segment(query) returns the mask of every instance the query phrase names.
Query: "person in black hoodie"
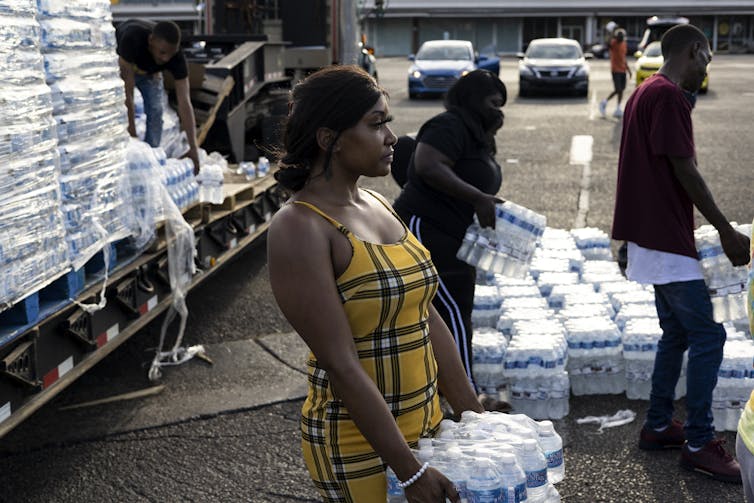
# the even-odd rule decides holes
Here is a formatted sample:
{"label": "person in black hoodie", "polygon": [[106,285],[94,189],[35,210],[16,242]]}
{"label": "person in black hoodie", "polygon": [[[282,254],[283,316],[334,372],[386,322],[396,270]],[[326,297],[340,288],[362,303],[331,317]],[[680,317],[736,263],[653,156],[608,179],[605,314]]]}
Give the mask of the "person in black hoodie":
{"label": "person in black hoodie", "polygon": [[505,85],[497,76],[485,70],[475,70],[460,78],[448,92],[445,101],[446,111],[428,120],[417,133],[415,150],[408,169],[407,180],[394,204],[394,208],[425,247],[429,249],[440,277],[439,289],[432,303],[452,332],[468,377],[473,386],[471,343],[472,339],[471,315],[474,296],[475,268],[456,258],[466,230],[476,214],[481,227],[495,227],[495,204],[503,201],[496,196],[502,184],[502,169],[495,159],[495,134],[502,127],[504,116],[501,108],[506,104],[507,96]]}

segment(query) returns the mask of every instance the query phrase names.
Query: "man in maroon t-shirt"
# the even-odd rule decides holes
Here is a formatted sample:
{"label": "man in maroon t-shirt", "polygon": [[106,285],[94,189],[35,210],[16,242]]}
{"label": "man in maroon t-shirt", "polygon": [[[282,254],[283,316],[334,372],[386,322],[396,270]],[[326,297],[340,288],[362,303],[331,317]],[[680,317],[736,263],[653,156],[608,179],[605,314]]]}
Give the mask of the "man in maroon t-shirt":
{"label": "man in maroon t-shirt", "polygon": [[[708,41],[703,33],[692,25],[679,25],[668,31],[661,41],[664,60],[663,68],[635,91],[626,104],[619,159],[617,191],[612,236],[628,242],[628,279],[654,285],[657,311],[663,334],[658,346],[652,378],[652,388],[646,421],[641,431],[639,445],[643,449],[681,448],[681,467],[709,474],[719,480],[741,483],[740,466],[714,437],[711,409],[712,395],[722,358],[726,330],[714,321],[710,297],[704,282],[695,247],[693,211],[694,205],[719,232],[723,249],[733,265],[743,265],[749,262],[749,238],[735,231],[718,208],[697,168],[691,114],[696,94],[705,76],[711,57]],[[688,348],[686,420],[684,425],[672,418],[674,391],[682,369],[683,353]]]}

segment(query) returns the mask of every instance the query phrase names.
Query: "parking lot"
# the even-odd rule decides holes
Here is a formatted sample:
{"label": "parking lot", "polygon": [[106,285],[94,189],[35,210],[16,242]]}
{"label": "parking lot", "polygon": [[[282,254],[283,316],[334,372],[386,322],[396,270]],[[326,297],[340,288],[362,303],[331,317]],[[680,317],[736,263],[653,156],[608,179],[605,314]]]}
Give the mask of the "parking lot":
{"label": "parking lot", "polygon": [[[0,501],[231,501],[272,502],[317,501],[301,459],[297,418],[305,377],[301,372],[304,350],[275,306],[267,279],[265,248],[263,241],[190,294],[186,344],[205,344],[214,366],[196,360],[167,372],[162,382],[167,388],[154,397],[65,411],[60,407],[148,387],[146,373],[159,328],[158,324],[145,329],[0,442]],[[546,215],[550,226],[569,229],[577,222],[579,197],[590,194],[584,224],[610,231],[621,126],[617,119],[599,117],[596,103],[611,91],[608,61],[593,60],[588,97],[518,97],[517,59],[504,58],[500,75],[508,90],[504,127],[497,133],[498,160],[505,170],[500,195]],[[565,441],[566,479],[558,488],[564,501],[729,502],[742,501],[741,487],[715,482],[677,467],[678,452],[645,453],[635,446],[646,403],[615,396],[570,397],[571,415],[555,424]],[[754,217],[751,112],[754,107],[754,55],[717,55],[712,63],[709,94],[700,97],[693,115],[699,166],[723,212],[733,221],[750,221]],[[408,61],[401,58],[379,58],[380,83],[389,91],[394,130],[398,135],[417,131],[423,122],[443,109],[441,99],[408,100],[406,84]],[[594,425],[577,425],[577,417],[610,414],[629,408],[640,414],[635,422],[597,434]],[[584,176],[584,166],[569,164],[571,140],[574,135],[590,135],[594,138],[589,177]],[[390,177],[363,181],[392,200],[400,190]],[[723,434],[732,450],[734,433]]]}

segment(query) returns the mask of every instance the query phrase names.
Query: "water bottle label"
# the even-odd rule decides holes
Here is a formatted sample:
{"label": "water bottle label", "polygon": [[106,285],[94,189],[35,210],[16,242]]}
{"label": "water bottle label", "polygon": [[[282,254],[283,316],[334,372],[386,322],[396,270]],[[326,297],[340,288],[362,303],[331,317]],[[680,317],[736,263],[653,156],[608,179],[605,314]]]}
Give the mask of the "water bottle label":
{"label": "water bottle label", "polygon": [[403,496],[404,492],[402,488],[398,485],[399,481],[395,475],[390,470],[386,473],[387,485],[387,494],[390,496]]}
{"label": "water bottle label", "polygon": [[468,490],[468,498],[470,503],[499,503],[503,501],[508,502],[515,503],[513,499],[507,499],[506,491],[502,488],[494,488],[496,489],[482,490],[473,490],[475,489]]}
{"label": "water bottle label", "polygon": [[547,459],[547,463],[548,469],[553,469],[557,468],[563,464],[563,453],[562,449],[554,451],[546,451],[545,455]]}
{"label": "water bottle label", "polygon": [[542,468],[541,470],[531,471],[527,471],[526,474],[527,479],[526,484],[526,488],[535,488],[543,486],[547,483],[547,468]]}

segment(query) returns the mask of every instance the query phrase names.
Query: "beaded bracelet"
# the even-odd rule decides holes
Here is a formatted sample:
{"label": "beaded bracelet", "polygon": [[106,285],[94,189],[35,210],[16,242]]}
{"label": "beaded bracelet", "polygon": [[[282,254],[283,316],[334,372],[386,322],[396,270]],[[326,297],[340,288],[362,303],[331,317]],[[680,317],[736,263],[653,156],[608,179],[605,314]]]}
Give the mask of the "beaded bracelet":
{"label": "beaded bracelet", "polygon": [[403,489],[407,488],[417,481],[425,472],[429,466],[429,462],[425,462],[422,466],[414,475],[404,482],[398,482],[398,486]]}

